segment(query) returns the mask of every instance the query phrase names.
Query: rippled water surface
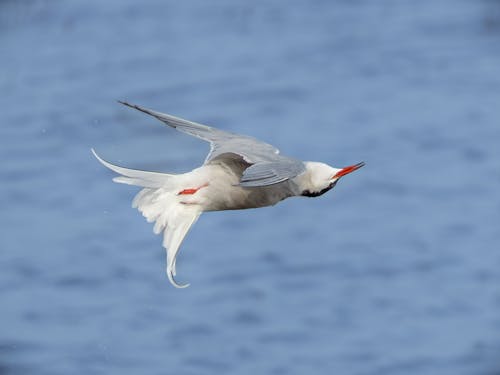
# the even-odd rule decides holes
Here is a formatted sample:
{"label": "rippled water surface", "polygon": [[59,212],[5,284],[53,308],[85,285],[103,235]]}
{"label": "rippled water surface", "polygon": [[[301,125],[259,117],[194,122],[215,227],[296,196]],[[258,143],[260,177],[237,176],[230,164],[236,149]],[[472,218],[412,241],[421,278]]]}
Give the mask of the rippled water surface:
{"label": "rippled water surface", "polygon": [[[254,2],[214,1],[74,1],[0,0],[0,229],[0,374],[499,374],[500,366],[500,6],[499,0]],[[94,146],[105,158],[125,166],[178,173],[201,164],[208,145],[167,128],[155,120],[115,103],[123,99],[238,133],[253,135],[278,146],[286,155],[343,166],[364,160],[368,165],[340,182],[334,190],[317,199],[290,199],[272,208],[204,214],[187,237],[178,260],[178,280],[191,282],[190,289],[174,290],[164,275],[164,252],[150,225],[129,206],[136,188],[111,183],[111,175],[89,153]]]}

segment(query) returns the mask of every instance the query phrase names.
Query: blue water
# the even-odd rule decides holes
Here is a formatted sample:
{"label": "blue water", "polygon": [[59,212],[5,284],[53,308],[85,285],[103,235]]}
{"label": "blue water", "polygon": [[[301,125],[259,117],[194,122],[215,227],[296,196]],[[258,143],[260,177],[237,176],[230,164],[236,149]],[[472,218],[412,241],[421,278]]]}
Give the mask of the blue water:
{"label": "blue water", "polygon": [[[0,1],[0,374],[447,374],[496,374],[500,373],[500,4],[499,0],[390,1],[170,1],[92,0],[80,1]],[[279,147],[286,155],[343,166],[365,160],[367,166],[342,180],[333,191],[317,199],[290,199],[272,208],[203,214],[185,241],[178,260],[178,280],[192,283],[189,289],[175,290],[166,280],[161,238],[152,234],[152,227],[129,204],[137,189],[111,183],[111,175],[89,153],[93,146],[108,160],[131,167],[174,172],[188,171],[202,162],[209,146],[165,127],[155,120],[115,103],[123,99],[235,132],[256,136]]]}

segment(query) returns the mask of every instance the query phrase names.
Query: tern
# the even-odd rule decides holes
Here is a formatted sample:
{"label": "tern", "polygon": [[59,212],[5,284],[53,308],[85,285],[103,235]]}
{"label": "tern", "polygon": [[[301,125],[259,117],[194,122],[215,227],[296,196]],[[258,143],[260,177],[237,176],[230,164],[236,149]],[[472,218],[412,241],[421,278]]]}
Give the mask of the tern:
{"label": "tern", "polygon": [[145,113],[154,117],[171,127],[210,143],[210,151],[202,166],[184,174],[170,174],[124,168],[105,161],[92,149],[94,155],[104,166],[120,175],[112,180],[118,183],[138,186],[144,188],[133,198],[132,207],[137,208],[149,222],[154,222],[154,234],[164,233],[163,244],[167,254],[166,272],[170,282],[177,288],[185,288],[190,284],[181,284],[176,281],[176,259],[182,242],[191,227],[203,212],[255,208],[271,206],[287,198],[296,196],[317,197],[332,189],[342,177],[364,166],[364,161],[341,169],[320,162],[308,161],[304,162],[281,154],[277,148],[249,136],[235,134],[212,127],[148,109],[140,106],[120,101],[120,103]]}

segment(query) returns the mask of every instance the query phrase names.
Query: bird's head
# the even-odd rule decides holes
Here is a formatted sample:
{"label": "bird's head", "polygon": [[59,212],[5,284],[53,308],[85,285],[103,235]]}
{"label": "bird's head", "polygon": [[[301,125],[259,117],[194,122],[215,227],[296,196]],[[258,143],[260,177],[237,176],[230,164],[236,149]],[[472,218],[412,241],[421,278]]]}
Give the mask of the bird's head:
{"label": "bird's head", "polygon": [[366,164],[363,162],[343,168],[335,168],[320,162],[305,162],[306,170],[304,177],[301,182],[300,187],[302,190],[301,195],[311,197],[315,197],[323,194],[334,187],[340,178],[360,168]]}

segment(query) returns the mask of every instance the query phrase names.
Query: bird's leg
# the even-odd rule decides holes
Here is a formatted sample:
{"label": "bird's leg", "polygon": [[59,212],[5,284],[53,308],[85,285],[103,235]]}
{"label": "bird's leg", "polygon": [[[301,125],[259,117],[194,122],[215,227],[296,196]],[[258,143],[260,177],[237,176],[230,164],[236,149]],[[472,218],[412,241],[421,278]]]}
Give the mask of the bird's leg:
{"label": "bird's leg", "polygon": [[177,193],[177,195],[185,197],[185,198],[180,201],[181,204],[192,205],[200,204],[199,203],[199,201],[195,198],[192,196],[196,193],[201,189],[208,186],[208,182],[196,188],[188,188],[184,189]]}
{"label": "bird's leg", "polygon": [[206,183],[196,188],[190,188],[184,189],[181,191],[176,194],[178,195],[191,195],[196,193],[200,189],[208,186],[208,183]]}

